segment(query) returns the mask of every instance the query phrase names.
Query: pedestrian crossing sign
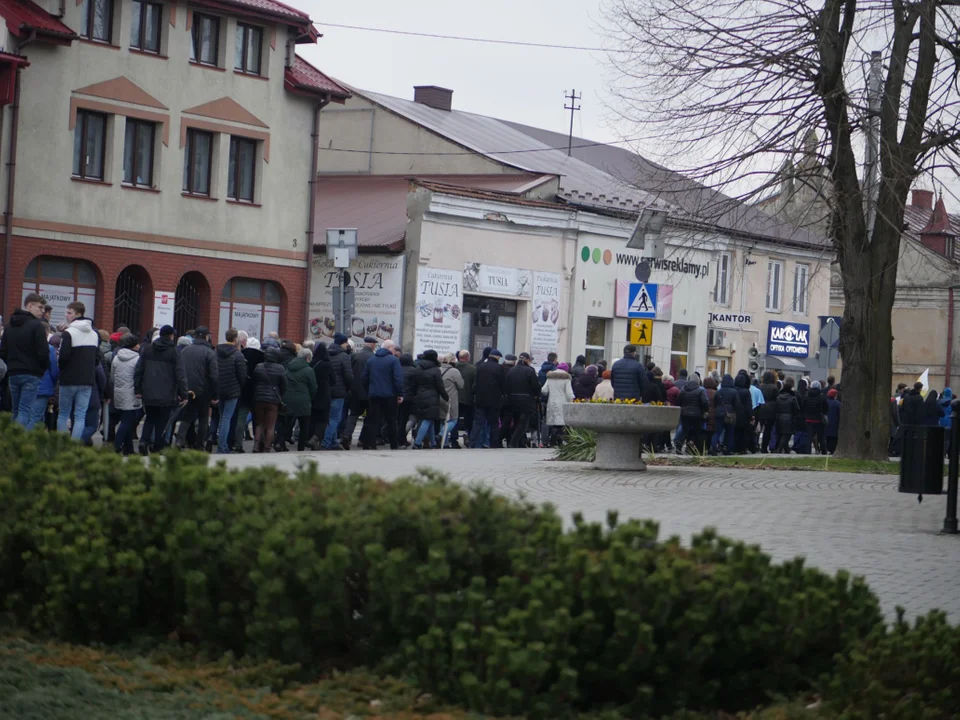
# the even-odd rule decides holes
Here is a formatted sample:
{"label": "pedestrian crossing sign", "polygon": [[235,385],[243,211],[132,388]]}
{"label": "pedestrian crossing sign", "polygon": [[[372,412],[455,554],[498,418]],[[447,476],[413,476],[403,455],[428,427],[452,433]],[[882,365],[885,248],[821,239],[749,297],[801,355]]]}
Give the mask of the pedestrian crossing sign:
{"label": "pedestrian crossing sign", "polygon": [[628,321],[629,336],[628,337],[628,343],[638,346],[650,346],[652,342],[653,319],[632,319]]}
{"label": "pedestrian crossing sign", "polygon": [[631,283],[629,286],[629,293],[628,297],[629,301],[627,312],[628,318],[648,318],[652,319],[656,318],[657,285],[649,283]]}

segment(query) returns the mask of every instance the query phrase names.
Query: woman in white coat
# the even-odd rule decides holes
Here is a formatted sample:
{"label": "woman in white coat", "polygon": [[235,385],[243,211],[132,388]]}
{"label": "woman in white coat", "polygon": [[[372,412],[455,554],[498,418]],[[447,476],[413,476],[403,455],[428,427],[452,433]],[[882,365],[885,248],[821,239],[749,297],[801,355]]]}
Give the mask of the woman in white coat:
{"label": "woman in white coat", "polygon": [[561,363],[556,370],[547,372],[547,379],[543,389],[543,394],[547,397],[546,416],[546,423],[549,429],[548,445],[553,446],[561,442],[565,433],[564,404],[573,402],[574,396],[572,385],[572,377],[568,371],[570,367],[565,363]]}

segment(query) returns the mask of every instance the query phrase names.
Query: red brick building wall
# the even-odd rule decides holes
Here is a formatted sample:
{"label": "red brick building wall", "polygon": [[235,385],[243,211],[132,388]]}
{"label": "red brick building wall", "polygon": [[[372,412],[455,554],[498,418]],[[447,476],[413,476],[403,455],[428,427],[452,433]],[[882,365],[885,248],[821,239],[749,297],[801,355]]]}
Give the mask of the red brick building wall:
{"label": "red brick building wall", "polygon": [[[304,295],[305,271],[302,267],[268,264],[170,253],[159,250],[143,250],[19,236],[13,237],[9,296],[6,300],[7,314],[20,304],[25,271],[31,261],[41,255],[88,261],[97,273],[96,307],[91,314],[98,327],[112,330],[114,326],[114,307],[117,278],[130,265],[142,267],[145,276],[143,322],[149,326],[153,316],[153,291],[175,291],[181,278],[188,272],[198,273],[205,279],[208,286],[201,295],[199,325],[206,325],[221,338],[226,328],[218,328],[220,295],[225,285],[231,278],[246,278],[272,281],[281,288],[280,317],[280,335],[300,342],[306,335]],[[176,328],[179,333],[190,328]],[[0,247],[4,241],[0,235]]]}

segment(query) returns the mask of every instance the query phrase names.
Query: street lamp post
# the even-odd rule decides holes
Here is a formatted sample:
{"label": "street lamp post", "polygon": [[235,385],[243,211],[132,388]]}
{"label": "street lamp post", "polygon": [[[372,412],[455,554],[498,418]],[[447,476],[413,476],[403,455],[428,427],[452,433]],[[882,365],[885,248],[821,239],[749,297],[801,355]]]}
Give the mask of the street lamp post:
{"label": "street lamp post", "polygon": [[951,404],[952,421],[950,431],[950,439],[947,492],[947,509],[942,532],[948,534],[958,534],[958,475],[960,475],[960,399],[954,399]]}

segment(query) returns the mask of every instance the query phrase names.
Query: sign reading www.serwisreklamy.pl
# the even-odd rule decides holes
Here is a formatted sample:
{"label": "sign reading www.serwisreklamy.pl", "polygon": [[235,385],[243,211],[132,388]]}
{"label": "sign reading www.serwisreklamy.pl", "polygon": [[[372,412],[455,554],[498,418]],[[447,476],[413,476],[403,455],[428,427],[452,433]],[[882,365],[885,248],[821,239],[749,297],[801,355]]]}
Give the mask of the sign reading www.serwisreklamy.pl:
{"label": "sign reading www.serwisreklamy.pl", "polygon": [[770,321],[768,331],[767,354],[772,355],[800,357],[809,357],[809,339],[810,329],[808,324],[793,323],[778,321]]}

